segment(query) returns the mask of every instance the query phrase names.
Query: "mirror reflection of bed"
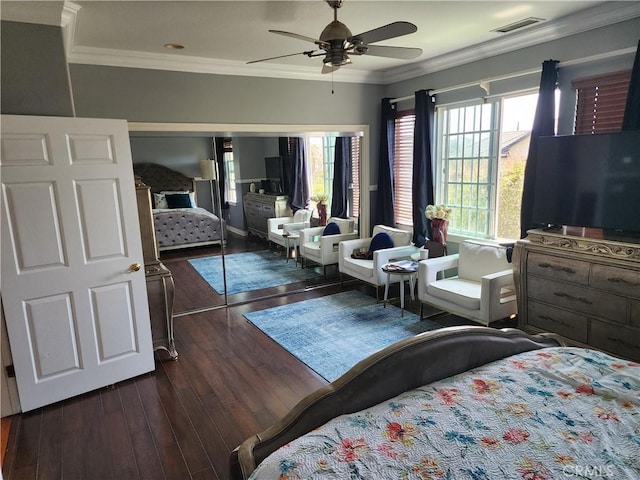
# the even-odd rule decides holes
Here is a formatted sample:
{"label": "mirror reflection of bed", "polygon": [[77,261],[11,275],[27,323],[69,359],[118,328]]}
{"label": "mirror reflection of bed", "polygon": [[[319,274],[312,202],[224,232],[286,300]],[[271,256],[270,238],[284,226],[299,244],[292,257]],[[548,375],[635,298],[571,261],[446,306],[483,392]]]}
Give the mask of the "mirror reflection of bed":
{"label": "mirror reflection of bed", "polygon": [[[149,187],[156,242],[162,261],[168,252],[176,252],[175,257],[183,257],[186,252],[198,248],[209,248],[211,254],[219,255],[221,251],[221,242],[225,235],[224,222],[215,212],[219,211],[216,205],[208,205],[208,209],[198,205],[196,185],[194,179],[179,172],[159,164],[139,162],[134,164],[134,172],[138,180]],[[176,297],[178,304],[174,304],[174,311],[181,311],[188,299],[184,297],[183,288],[184,284],[176,262],[169,260],[165,266],[171,270],[174,281],[180,280],[179,293]],[[203,298],[209,297],[208,287],[200,289],[199,296]],[[197,282],[190,281],[193,287],[189,295],[199,294],[196,287]],[[212,299],[214,305],[224,304],[224,294],[220,300]]]}
{"label": "mirror reflection of bed", "polygon": [[[160,259],[172,273],[175,287],[174,314],[178,314],[245,302],[266,297],[276,296],[340,281],[337,269],[328,268],[325,278],[322,266],[306,265],[304,278],[290,283],[237,293],[229,292],[225,299],[224,289],[217,291],[195,269],[192,262],[209,257],[220,257],[222,253],[221,244],[214,242],[188,243],[165,248],[160,244]],[[185,177],[187,185],[162,184],[156,177],[149,186],[156,195],[162,191],[195,191],[195,198],[198,205],[216,213],[219,205],[211,203],[211,188],[216,186],[201,178],[199,163],[201,159],[215,156],[212,136],[193,135],[143,134],[131,134],[131,145],[135,170],[139,170],[141,165],[150,163],[167,167]],[[240,147],[234,154],[242,179],[237,186],[238,196],[234,205],[223,213],[226,225],[225,234],[224,258],[228,259],[230,255],[251,252],[262,255],[269,254],[278,259],[273,265],[290,268],[295,266],[302,271],[301,265],[296,263],[291,251],[288,263],[284,247],[270,243],[265,239],[239,231],[233,227],[243,215],[242,199],[251,184],[263,175],[253,167],[247,167],[248,158],[262,162],[265,157],[275,155],[278,151],[264,151],[263,145],[277,145],[277,137],[271,136],[269,140],[262,137],[242,139]],[[241,274],[251,275],[253,265],[247,265],[246,270],[242,269]],[[217,283],[225,283],[225,278],[218,278]],[[229,268],[229,262],[225,260],[225,267]],[[308,275],[314,271],[318,275]]]}

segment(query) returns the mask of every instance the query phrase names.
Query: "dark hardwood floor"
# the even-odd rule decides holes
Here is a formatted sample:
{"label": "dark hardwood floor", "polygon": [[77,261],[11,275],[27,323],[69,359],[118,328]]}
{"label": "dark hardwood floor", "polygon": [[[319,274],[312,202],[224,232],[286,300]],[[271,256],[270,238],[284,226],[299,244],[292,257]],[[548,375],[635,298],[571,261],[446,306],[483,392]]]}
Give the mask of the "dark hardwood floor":
{"label": "dark hardwood floor", "polygon": [[[323,385],[327,382],[243,318],[243,313],[342,291],[340,283],[331,286],[250,301],[238,305],[178,316],[175,320],[175,334],[179,360],[171,361],[161,352],[157,354],[154,372],[30,412],[12,417],[8,446],[2,469],[5,480],[98,480],[172,479],[183,480],[227,479],[229,475],[228,455],[242,441],[274,423],[307,394]],[[192,292],[196,277],[185,266],[185,252],[173,252],[162,258],[174,273],[177,297],[189,290],[194,297],[191,301],[206,303],[199,295],[212,295],[211,291],[198,288],[198,294]],[[445,318],[442,325],[461,324],[459,319]],[[351,283],[347,288],[359,288],[374,294],[371,288]],[[418,301],[409,303],[409,310],[418,311]],[[259,243],[253,246],[245,244],[246,248],[265,248]],[[212,254],[205,249],[191,254]],[[182,309],[187,299],[180,299]]]}

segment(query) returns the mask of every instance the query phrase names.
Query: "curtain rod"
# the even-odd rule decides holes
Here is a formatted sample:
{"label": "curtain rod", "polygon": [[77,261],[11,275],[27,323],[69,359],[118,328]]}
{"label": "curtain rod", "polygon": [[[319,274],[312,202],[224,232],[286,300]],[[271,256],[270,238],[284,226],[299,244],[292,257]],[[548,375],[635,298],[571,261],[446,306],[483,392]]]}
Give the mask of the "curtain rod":
{"label": "curtain rod", "polygon": [[[477,86],[479,86],[488,92],[488,84],[492,82],[504,80],[533,74],[541,72],[541,67],[531,69],[512,73],[457,85],[449,87],[444,87],[440,89],[431,90],[430,93],[434,95],[447,92]],[[609,52],[594,55],[587,57],[559,62],[558,66],[572,66],[610,58],[612,57],[635,53],[636,46]],[[396,103],[408,100],[414,99],[414,95],[411,95],[390,100],[390,103]]]}

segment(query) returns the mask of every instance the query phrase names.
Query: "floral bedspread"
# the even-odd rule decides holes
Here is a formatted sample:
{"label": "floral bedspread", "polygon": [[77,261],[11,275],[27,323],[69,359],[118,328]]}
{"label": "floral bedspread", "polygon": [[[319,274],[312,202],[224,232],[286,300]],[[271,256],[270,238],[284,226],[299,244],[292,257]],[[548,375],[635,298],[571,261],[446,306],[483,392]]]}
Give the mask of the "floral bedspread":
{"label": "floral bedspread", "polygon": [[469,479],[473,480],[514,479],[534,480],[580,478],[640,479],[640,364],[618,359],[597,351],[559,346],[519,354],[408,392],[358,413],[341,416],[278,450],[261,463],[250,478],[254,480],[277,479]]}

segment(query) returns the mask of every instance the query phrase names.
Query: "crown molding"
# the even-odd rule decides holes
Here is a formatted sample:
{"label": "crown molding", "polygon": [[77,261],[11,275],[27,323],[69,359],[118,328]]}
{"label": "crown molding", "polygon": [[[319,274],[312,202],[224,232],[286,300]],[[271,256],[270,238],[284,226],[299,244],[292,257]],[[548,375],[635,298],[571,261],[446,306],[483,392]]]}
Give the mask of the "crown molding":
{"label": "crown molding", "polygon": [[78,14],[82,6],[69,1],[64,1],[61,17],[61,22],[60,26],[62,27],[65,52],[66,52],[67,56],[72,49],[75,43],[75,39],[76,25]]}
{"label": "crown molding", "polygon": [[81,6],[65,0],[61,24],[63,28],[68,63],[212,74],[279,78],[303,80],[378,84],[385,85],[410,79],[492,57],[627,20],[640,16],[637,2],[608,2],[563,18],[509,33],[495,39],[419,62],[404,65],[390,69],[373,72],[355,69],[351,66],[343,68],[331,75],[321,75],[319,66],[307,67],[270,64],[247,64],[243,62],[181,55],[74,46],[77,16]]}
{"label": "crown molding", "polygon": [[559,19],[507,34],[502,37],[432,58],[425,61],[398,67],[383,73],[384,85],[406,80],[470,63],[572,35],[632,19],[640,15],[640,10],[637,2],[617,2],[613,6],[609,2]]}
{"label": "crown molding", "polygon": [[197,73],[245,76],[283,78],[319,81],[332,81],[352,83],[382,83],[382,76],[378,73],[348,68],[343,68],[333,74],[333,80],[331,74],[321,75],[319,65],[315,67],[304,67],[263,64],[254,64],[248,65],[243,62],[191,56],[165,54],[86,47],[75,47],[67,55],[68,63],[97,65]]}
{"label": "crown molding", "polygon": [[145,52],[75,46],[75,33],[77,26],[77,19],[81,6],[70,1],[65,0],[61,20],[61,26],[63,30],[65,50],[68,63],[147,69],[176,71],[197,73],[279,78],[320,81],[335,81],[349,83],[360,83],[383,84],[382,72],[372,72],[350,68],[343,68],[331,75],[318,75],[318,67],[301,67],[266,64],[254,64],[248,65],[244,62],[222,60],[191,56],[178,56],[171,54],[157,54]]}

